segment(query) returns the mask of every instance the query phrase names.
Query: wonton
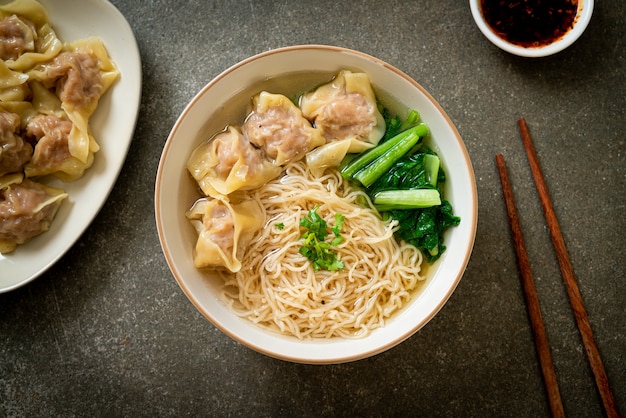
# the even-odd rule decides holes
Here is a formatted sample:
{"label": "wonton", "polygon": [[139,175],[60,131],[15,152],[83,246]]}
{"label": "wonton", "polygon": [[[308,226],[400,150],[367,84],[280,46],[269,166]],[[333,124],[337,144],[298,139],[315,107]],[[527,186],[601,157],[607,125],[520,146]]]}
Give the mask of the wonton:
{"label": "wonton", "polygon": [[321,174],[326,167],[333,167],[338,165],[347,153],[355,153],[362,152],[377,145],[385,131],[385,121],[377,106],[376,98],[370,83],[368,75],[364,73],[354,73],[344,69],[330,82],[319,87],[315,90],[302,96],[300,100],[300,107],[304,116],[311,121],[316,128],[320,130],[325,138],[326,144],[316,149],[307,155],[307,163],[314,173]]}
{"label": "wonton", "polygon": [[247,246],[255,232],[261,228],[265,220],[265,215],[261,206],[254,200],[249,200],[234,204],[223,198],[218,199],[200,198],[193,206],[186,215],[198,233],[198,239],[195,247],[194,258],[194,264],[196,268],[222,266],[235,273],[240,270],[243,250]]}

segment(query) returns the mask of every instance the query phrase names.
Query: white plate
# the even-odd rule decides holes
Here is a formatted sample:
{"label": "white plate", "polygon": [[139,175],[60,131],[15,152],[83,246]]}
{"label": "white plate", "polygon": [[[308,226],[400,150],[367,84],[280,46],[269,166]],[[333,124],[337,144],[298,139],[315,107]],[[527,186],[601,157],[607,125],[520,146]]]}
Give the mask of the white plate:
{"label": "white plate", "polygon": [[15,289],[31,281],[43,273],[64,255],[78,239],[95,217],[105,202],[119,174],[129,149],[136,123],[141,97],[141,62],[136,40],[130,26],[123,16],[112,4],[105,0],[40,0],[46,9],[55,32],[62,41],[67,42],[95,35],[102,39],[111,57],[118,67],[121,75],[101,99],[98,107],[91,119],[93,134],[101,148],[95,155],[94,164],[79,181],[70,183],[52,182],[48,183],[63,188],[70,194],[60,209],[49,231],[18,247],[13,253],[0,255],[0,294]]}

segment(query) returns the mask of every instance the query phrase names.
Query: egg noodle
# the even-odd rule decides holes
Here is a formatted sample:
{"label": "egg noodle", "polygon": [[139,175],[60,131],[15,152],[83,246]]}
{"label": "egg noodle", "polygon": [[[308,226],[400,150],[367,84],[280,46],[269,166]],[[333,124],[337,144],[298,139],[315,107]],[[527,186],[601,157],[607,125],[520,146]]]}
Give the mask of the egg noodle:
{"label": "egg noodle", "polygon": [[[222,269],[217,271],[225,282],[222,297],[238,315],[274,331],[299,338],[362,338],[375,329],[384,326],[385,320],[409,301],[413,291],[424,278],[420,273],[423,256],[417,248],[404,242],[399,242],[392,236],[398,221],[383,221],[364,193],[350,186],[336,170],[327,170],[322,177],[313,177],[303,160],[288,164],[282,176],[248,193],[247,198],[258,200],[266,212],[266,224],[255,235],[246,250],[242,262],[243,268],[235,274]],[[345,217],[341,235],[345,240],[334,249],[346,268],[338,271],[314,270],[310,262],[299,251],[302,245],[300,219],[317,205],[317,212],[332,228],[337,212]]]}

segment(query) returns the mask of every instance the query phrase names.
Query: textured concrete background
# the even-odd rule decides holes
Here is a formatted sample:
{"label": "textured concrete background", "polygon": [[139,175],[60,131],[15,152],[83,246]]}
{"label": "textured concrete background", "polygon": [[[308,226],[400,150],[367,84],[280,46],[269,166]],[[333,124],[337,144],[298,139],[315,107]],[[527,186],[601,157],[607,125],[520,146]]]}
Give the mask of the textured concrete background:
{"label": "textured concrete background", "polygon": [[[123,171],[106,205],[78,243],[48,272],[27,286],[0,296],[0,416],[503,416],[536,417],[550,414],[530,330],[494,158],[500,152],[507,160],[566,412],[571,417],[602,417],[601,405],[570,308],[516,123],[519,116],[527,119],[609,379],[622,414],[626,412],[626,268],[624,248],[626,188],[625,7],[623,0],[597,1],[594,16],[583,37],[569,49],[553,57],[533,60],[510,56],[490,44],[474,25],[467,0],[385,1],[152,1],[112,0],[135,30],[143,61],[143,97],[135,136]],[[359,50],[389,62],[417,80],[437,99],[458,127],[474,164],[479,196],[479,223],[474,251],[465,276],[446,306],[426,327],[399,346],[372,358],[344,365],[312,366],[293,364],[266,357],[236,343],[205,320],[188,301],[170,274],[159,246],[153,212],[154,181],[161,150],[178,115],[198,90],[221,71],[247,57],[273,48],[302,43],[332,44]]]}

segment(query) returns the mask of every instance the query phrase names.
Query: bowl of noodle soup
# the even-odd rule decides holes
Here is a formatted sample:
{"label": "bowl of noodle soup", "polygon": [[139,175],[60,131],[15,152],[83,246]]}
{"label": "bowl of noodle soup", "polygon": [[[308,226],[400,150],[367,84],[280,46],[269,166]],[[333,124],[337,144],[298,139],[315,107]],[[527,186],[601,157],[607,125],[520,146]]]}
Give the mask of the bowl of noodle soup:
{"label": "bowl of noodle soup", "polygon": [[[277,359],[308,364],[329,364],[353,361],[372,356],[394,347],[414,334],[439,312],[462,278],[473,248],[477,222],[477,193],[472,165],[460,135],[445,112],[424,88],[398,69],[372,56],[344,48],[320,45],[302,45],[267,51],[240,62],[217,76],[195,96],[177,120],[164,147],[157,174],[155,193],[155,213],[160,242],[169,267],[175,279],[192,304],[214,325],[231,338],[252,349]],[[427,143],[441,158],[446,177],[443,193],[461,219],[461,223],[445,232],[446,251],[432,264],[426,263],[418,249],[393,237],[393,224],[382,222],[378,213],[364,206],[362,192],[345,181],[337,170],[328,169],[312,175],[304,158],[281,167],[281,173],[242,193],[235,192],[222,205],[240,213],[244,222],[257,223],[254,236],[248,237],[240,264],[233,270],[196,267],[198,231],[189,220],[197,206],[208,204],[187,166],[196,150],[228,126],[240,126],[249,113],[251,98],[263,90],[293,98],[330,80],[343,70],[368,74],[376,98],[395,114],[406,116],[409,109],[416,109],[429,129]],[[335,213],[343,214],[342,242],[336,250],[346,265],[342,272],[315,270],[298,251],[301,245],[299,219],[313,207],[331,224]],[[260,207],[262,216],[248,211]]]}

